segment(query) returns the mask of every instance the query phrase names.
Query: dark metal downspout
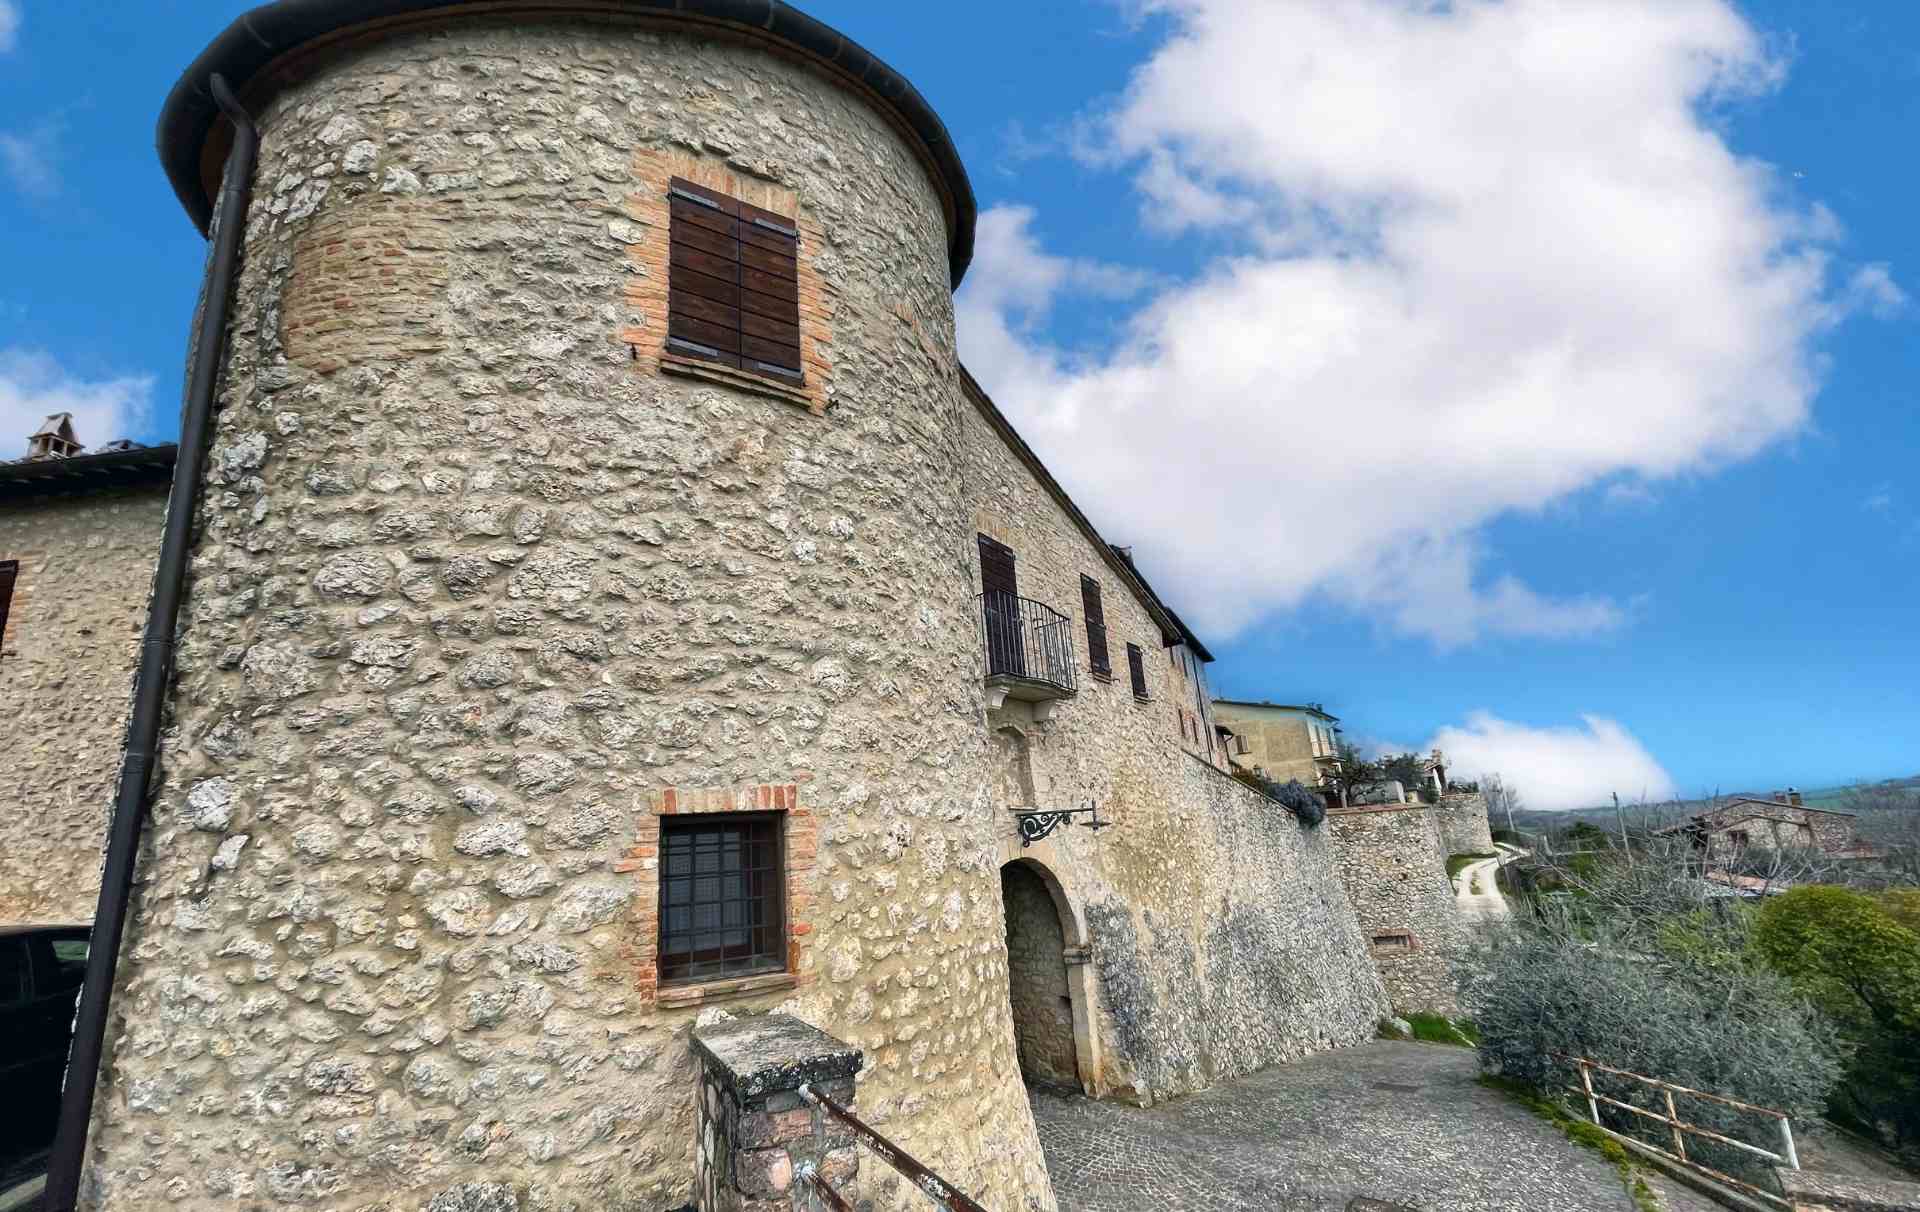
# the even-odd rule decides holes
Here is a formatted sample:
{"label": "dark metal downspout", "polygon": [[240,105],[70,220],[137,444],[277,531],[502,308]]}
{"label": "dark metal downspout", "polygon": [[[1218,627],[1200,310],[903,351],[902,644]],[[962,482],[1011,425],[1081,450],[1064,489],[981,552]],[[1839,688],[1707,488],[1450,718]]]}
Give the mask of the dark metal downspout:
{"label": "dark metal downspout", "polygon": [[218,73],[209,79],[210,93],[236,129],[212,234],[213,242],[182,417],[178,452],[134,691],[122,768],[106,848],[101,887],[62,1096],[58,1129],[50,1159],[44,1207],[50,1212],[72,1212],[76,1206],[115,973],[128,908],[150,781],[154,770],[166,688],[171,678],[174,644],[205,449],[226,339],[229,307],[258,147],[258,130]]}

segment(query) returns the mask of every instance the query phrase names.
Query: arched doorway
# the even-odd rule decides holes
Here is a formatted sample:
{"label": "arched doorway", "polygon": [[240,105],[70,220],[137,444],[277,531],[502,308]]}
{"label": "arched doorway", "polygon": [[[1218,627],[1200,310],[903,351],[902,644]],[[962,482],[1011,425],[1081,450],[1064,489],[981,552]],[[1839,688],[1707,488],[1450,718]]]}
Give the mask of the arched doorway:
{"label": "arched doorway", "polygon": [[1075,1004],[1066,960],[1067,940],[1060,909],[1043,870],[1025,861],[1014,861],[1001,867],[1003,902],[1006,920],[1009,994],[1019,1066],[1026,1080],[1051,1085],[1082,1086],[1076,1041]]}

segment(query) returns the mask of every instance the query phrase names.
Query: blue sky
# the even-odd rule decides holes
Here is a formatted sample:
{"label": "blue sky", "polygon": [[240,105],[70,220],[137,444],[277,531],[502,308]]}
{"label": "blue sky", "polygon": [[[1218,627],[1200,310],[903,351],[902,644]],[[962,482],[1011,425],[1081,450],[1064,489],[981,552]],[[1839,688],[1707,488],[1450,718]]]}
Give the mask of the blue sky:
{"label": "blue sky", "polygon": [[[918,85],[954,131],[983,207],[982,253],[961,303],[963,355],[1114,541],[1133,542],[1156,581],[1213,644],[1215,689],[1231,696],[1324,701],[1362,741],[1447,745],[1467,766],[1500,770],[1540,807],[1646,792],[1805,786],[1920,772],[1920,483],[1918,309],[1905,301],[1920,268],[1911,133],[1920,127],[1920,6],[1889,1],[1844,7],[1793,0],[1474,4],[1422,11],[1391,3],[992,4],[953,9],[825,1],[804,6],[876,50]],[[55,402],[155,441],[170,436],[202,244],[173,201],[152,151],[153,118],[175,75],[244,4],[158,2],[140,9],[1,0],[0,143],[0,424]]]}

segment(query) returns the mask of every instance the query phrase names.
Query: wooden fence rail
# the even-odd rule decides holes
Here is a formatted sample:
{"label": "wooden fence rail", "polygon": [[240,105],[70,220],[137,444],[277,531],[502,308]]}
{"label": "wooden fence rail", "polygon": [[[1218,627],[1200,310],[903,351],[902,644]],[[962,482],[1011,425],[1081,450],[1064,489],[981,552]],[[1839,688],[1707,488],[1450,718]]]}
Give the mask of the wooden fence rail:
{"label": "wooden fence rail", "polygon": [[[1786,1112],[1690,1088],[1599,1063],[1588,1058],[1550,1052],[1551,1057],[1577,1069],[1580,1084],[1567,1090],[1586,1101],[1593,1124],[1610,1136],[1628,1141],[1783,1208],[1792,1205],[1777,1195],[1708,1166],[1688,1155],[1685,1138],[1689,1135],[1705,1138],[1798,1171],[1800,1167],[1789,1116]],[[1676,1093],[1774,1119],[1778,1125],[1780,1152],[1774,1151],[1680,1119],[1674,1099]],[[1671,1152],[1607,1128],[1601,1121],[1599,1107],[1601,1103],[1667,1126],[1674,1146]],[[1624,1078],[1658,1091],[1664,1100],[1665,1114],[1596,1092],[1592,1079],[1594,1071]]]}

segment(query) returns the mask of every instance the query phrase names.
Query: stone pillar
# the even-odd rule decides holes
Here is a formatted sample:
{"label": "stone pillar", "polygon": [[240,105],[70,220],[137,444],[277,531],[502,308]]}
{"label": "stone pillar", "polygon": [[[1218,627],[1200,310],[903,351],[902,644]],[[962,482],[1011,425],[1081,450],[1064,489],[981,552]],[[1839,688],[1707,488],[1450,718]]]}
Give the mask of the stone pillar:
{"label": "stone pillar", "polygon": [[698,1212],[777,1212],[814,1206],[798,1196],[797,1175],[811,1165],[844,1194],[852,1191],[859,1166],[854,1136],[807,1102],[797,1091],[808,1084],[850,1111],[855,1107],[855,1075],[864,1064],[861,1051],[791,1016],[778,1014],[724,1022],[694,1031],[691,1044],[701,1064],[697,1114],[696,1205]]}

